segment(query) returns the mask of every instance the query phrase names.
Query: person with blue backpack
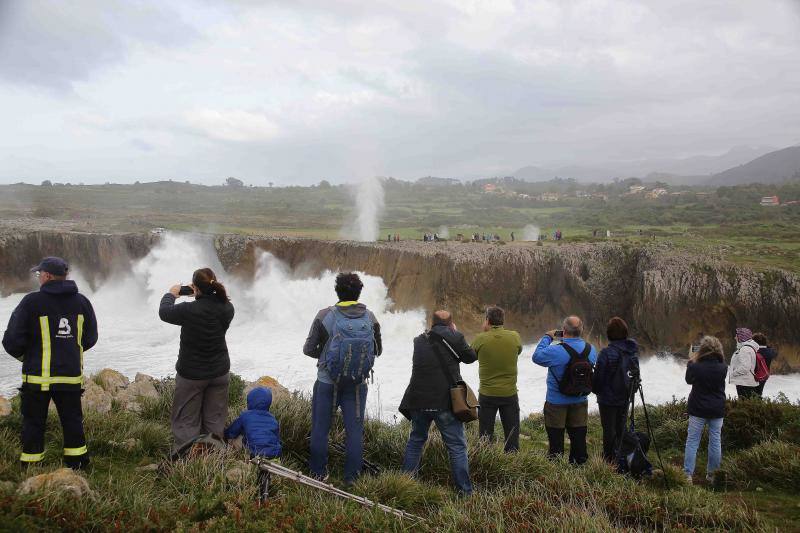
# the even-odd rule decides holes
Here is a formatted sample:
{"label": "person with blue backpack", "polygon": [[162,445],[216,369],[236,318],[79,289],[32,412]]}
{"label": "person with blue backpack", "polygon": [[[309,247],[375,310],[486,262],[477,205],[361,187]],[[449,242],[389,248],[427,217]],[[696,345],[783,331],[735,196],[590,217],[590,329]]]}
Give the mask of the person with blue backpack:
{"label": "person with blue backpack", "polygon": [[[588,396],[592,390],[592,381],[593,367],[597,359],[597,354],[593,346],[581,338],[583,331],[583,323],[578,316],[570,316],[563,320],[562,330],[551,330],[544,335],[538,344],[532,357],[533,363],[548,368],[546,401],[544,407],[544,420],[549,444],[548,457],[558,457],[564,454],[564,436],[565,428],[570,438],[570,448],[569,461],[574,464],[584,464],[588,458],[586,440],[588,421]],[[561,341],[554,344],[555,339]]]}
{"label": "person with blue backpack", "polygon": [[639,375],[638,346],[635,340],[628,338],[628,326],[621,317],[612,317],[607,325],[607,337],[610,344],[601,350],[596,363],[592,380],[592,387],[597,399],[603,432],[603,459],[612,464],[616,464],[616,453],[624,433],[627,409],[631,393],[631,377]]}
{"label": "person with blue backpack", "polygon": [[345,453],[344,484],[351,485],[358,477],[362,469],[363,455],[363,429],[367,390],[366,380],[370,375],[376,358],[382,351],[380,326],[372,312],[363,304],[358,302],[363,286],[359,277],[356,273],[345,272],[336,275],[335,290],[339,301],[336,305],[322,309],[317,313],[303,348],[303,354],[317,359],[317,378],[313,388],[312,405],[312,420],[309,468],[314,478],[323,479],[327,478],[328,441],[332,420],[337,408],[341,408],[345,429]]}

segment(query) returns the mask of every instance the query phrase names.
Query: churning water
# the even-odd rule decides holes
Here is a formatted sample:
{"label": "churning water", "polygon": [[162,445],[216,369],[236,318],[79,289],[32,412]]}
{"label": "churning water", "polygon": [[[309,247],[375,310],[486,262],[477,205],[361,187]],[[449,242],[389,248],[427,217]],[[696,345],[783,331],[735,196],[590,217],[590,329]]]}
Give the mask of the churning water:
{"label": "churning water", "polygon": [[[290,389],[311,391],[316,375],[315,360],[302,355],[302,347],[316,311],[337,301],[333,290],[335,273],[327,271],[318,277],[302,276],[268,253],[261,254],[253,282],[241,283],[225,277],[209,239],[193,236],[169,234],[146,257],[134,264],[130,272],[110,278],[93,292],[77,272],[74,277],[81,289],[92,301],[98,318],[100,338],[95,348],[85,353],[86,374],[108,367],[113,368],[131,377],[138,371],[160,377],[173,374],[178,348],[179,328],[159,321],[157,310],[161,296],[175,283],[188,282],[195,268],[210,266],[226,282],[237,312],[227,336],[233,371],[250,380],[266,375],[273,376]],[[364,275],[362,301],[374,312],[381,324],[384,352],[375,364],[375,383],[369,388],[368,407],[370,414],[390,421],[394,418],[411,372],[412,339],[424,330],[425,310],[394,311],[383,279]],[[684,381],[685,362],[671,358],[650,357],[643,361],[642,372],[647,403],[659,403],[688,395],[689,387]],[[519,360],[519,394],[522,413],[540,411],[544,403],[546,370],[533,364],[530,359],[533,345],[524,348]],[[19,384],[20,363],[8,356],[0,359],[0,393],[10,395]],[[765,393],[774,397],[780,390],[793,400],[800,399],[800,375],[770,377]],[[3,331],[11,312],[23,295],[16,294],[0,300],[0,326]],[[477,366],[461,365],[464,378],[477,390]],[[729,385],[729,394],[735,394],[735,388]]]}

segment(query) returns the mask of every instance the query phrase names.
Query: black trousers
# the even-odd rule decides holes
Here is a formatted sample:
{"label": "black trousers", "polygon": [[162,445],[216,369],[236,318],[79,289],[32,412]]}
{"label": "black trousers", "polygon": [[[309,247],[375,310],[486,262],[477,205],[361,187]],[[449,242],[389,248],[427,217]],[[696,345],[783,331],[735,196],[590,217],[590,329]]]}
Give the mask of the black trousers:
{"label": "black trousers", "polygon": [[494,441],[494,430],[497,413],[499,411],[504,434],[504,449],[506,453],[518,451],[519,445],[520,413],[518,395],[504,397],[490,396],[479,394],[479,433],[481,437],[487,437],[490,441]]}
{"label": "black trousers", "polygon": [[737,394],[739,398],[747,398],[761,396],[758,386],[751,387],[747,386],[736,385]]}
{"label": "black trousers", "polygon": [[603,458],[608,462],[616,465],[616,451],[621,441],[625,428],[627,406],[621,406],[621,407],[599,404],[599,409],[603,434]]}
{"label": "black trousers", "polygon": [[[587,427],[567,427],[566,431],[569,436],[570,444],[569,462],[575,464],[583,464],[588,460],[588,456],[586,440],[587,432]],[[565,428],[560,428],[546,427],[549,445],[548,456],[552,458],[563,455],[564,451],[564,436]]]}
{"label": "black trousers", "polygon": [[54,402],[62,425],[64,446],[64,463],[73,468],[81,468],[89,465],[89,459],[84,432],[81,402],[82,391],[78,390],[60,391],[62,390],[38,391],[22,388],[21,393],[22,434],[22,453],[20,460],[25,463],[35,463],[41,461],[44,455],[46,425],[50,400]]}

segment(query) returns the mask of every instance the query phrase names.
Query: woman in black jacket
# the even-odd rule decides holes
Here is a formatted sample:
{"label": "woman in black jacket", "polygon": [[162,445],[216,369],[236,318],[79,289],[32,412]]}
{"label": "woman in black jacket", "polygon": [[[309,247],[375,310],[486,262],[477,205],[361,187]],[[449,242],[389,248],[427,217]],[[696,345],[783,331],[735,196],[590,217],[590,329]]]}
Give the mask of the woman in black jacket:
{"label": "woman in black jacket", "polygon": [[632,376],[639,376],[638,346],[635,340],[628,338],[628,326],[622,318],[614,317],[608,322],[607,329],[608,346],[602,350],[598,356],[592,381],[592,388],[597,398],[603,432],[603,458],[614,465],[616,461],[616,449],[620,444],[624,431]]}
{"label": "woman in black jacket", "polygon": [[711,481],[713,472],[720,466],[722,458],[721,433],[725,411],[725,383],[727,372],[721,342],[716,337],[706,336],[701,341],[699,350],[690,359],[687,365],[685,380],[692,386],[688,401],[689,424],[685,449],[684,470],[687,480],[691,483],[695,467],[696,455],[705,425],[709,426],[708,457],[706,476],[707,480]]}
{"label": "woman in black jacket", "polygon": [[234,309],[228,298],[225,287],[219,282],[211,269],[205,268],[194,271],[192,283],[194,301],[175,305],[181,286],[175,285],[162,298],[159,309],[159,315],[162,321],[181,326],[180,347],[176,368],[177,372],[171,419],[172,430],[176,450],[201,434],[214,434],[222,437],[228,409],[228,390],[230,361],[225,336],[234,315]]}

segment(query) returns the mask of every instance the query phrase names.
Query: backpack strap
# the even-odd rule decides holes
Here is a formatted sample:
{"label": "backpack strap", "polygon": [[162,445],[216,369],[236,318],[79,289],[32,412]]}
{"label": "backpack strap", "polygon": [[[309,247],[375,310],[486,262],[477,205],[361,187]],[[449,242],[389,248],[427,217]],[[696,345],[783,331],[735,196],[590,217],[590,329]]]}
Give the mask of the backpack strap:
{"label": "backpack strap", "polygon": [[445,355],[442,353],[439,340],[444,340],[438,335],[432,332],[428,332],[426,337],[432,348],[436,356],[442,371],[451,388],[456,387],[456,380],[454,379],[452,374],[449,370],[445,361]]}
{"label": "backpack strap", "polygon": [[[570,357],[570,360],[566,363],[565,374],[570,361],[574,358],[578,358],[587,359],[591,351],[591,347],[590,343],[586,342],[584,348],[580,354],[573,348],[569,344],[562,342],[560,345],[563,347]],[[562,380],[558,379],[552,369],[554,367],[549,367],[547,372],[551,373],[560,388],[561,386],[561,381],[564,379],[562,374]]]}

